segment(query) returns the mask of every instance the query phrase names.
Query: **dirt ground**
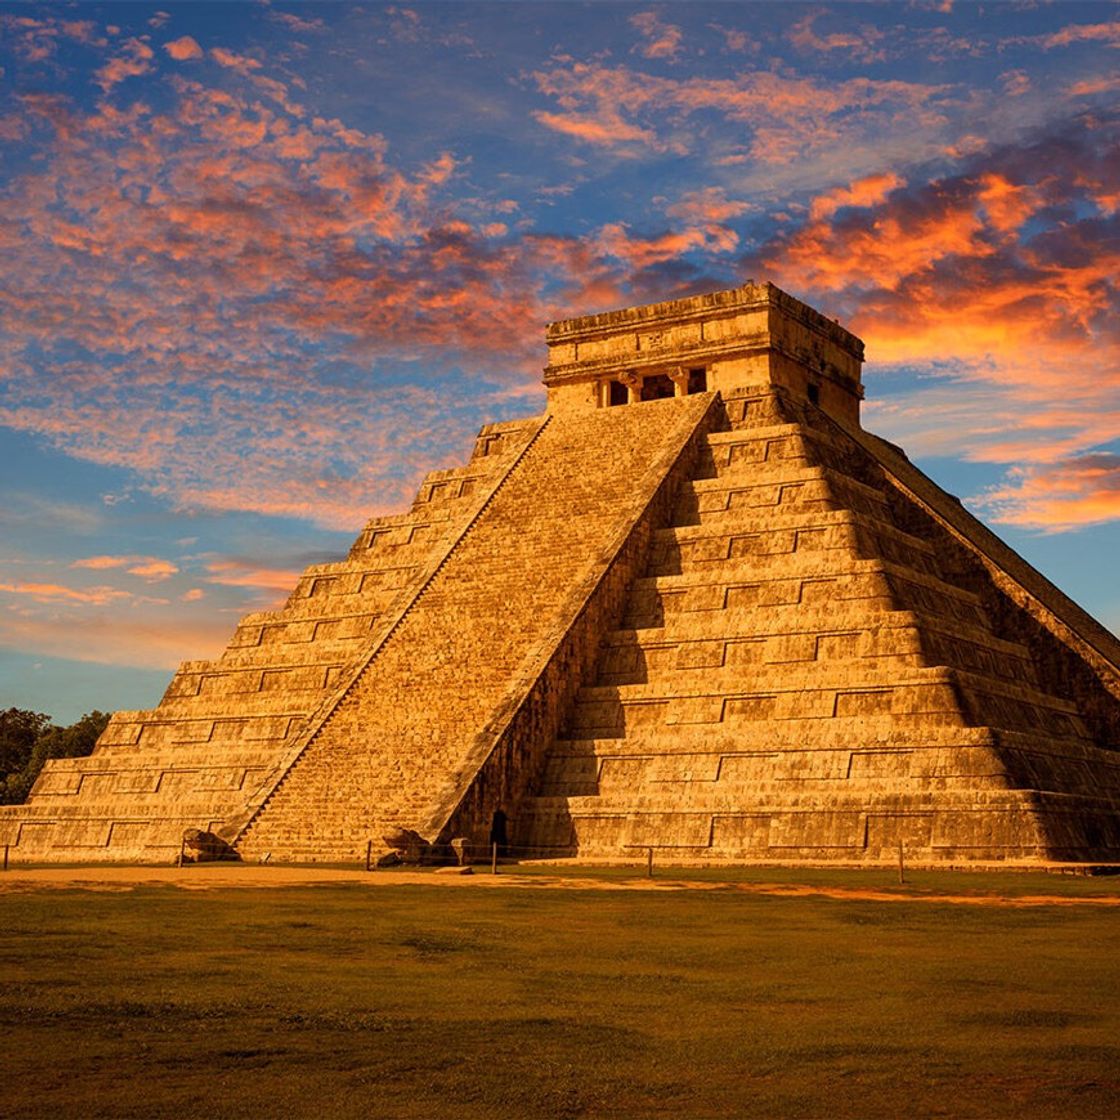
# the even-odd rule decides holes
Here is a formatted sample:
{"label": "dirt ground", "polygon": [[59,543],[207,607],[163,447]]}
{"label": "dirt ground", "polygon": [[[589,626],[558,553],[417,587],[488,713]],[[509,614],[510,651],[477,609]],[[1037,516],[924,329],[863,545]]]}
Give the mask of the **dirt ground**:
{"label": "dirt ground", "polygon": [[667,877],[653,878],[611,879],[548,873],[530,874],[493,874],[482,866],[467,874],[457,868],[408,871],[366,872],[359,870],[231,864],[212,864],[180,868],[151,866],[14,867],[0,875],[0,894],[55,890],[130,891],[138,887],[169,886],[195,891],[235,888],[259,889],[346,884],[354,884],[373,889],[392,886],[434,886],[465,890],[529,890],[556,889],[590,891],[715,891],[790,897],[817,897],[842,901],[951,904],[1016,908],[1047,906],[1076,907],[1120,907],[1120,895],[1020,894],[921,892],[905,888],[879,889],[788,883],[699,881]]}

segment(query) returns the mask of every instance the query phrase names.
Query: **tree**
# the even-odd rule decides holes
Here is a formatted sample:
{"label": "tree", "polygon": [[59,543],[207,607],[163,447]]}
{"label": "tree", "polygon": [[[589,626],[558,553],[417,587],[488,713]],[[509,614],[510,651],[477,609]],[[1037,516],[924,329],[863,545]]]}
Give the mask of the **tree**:
{"label": "tree", "polygon": [[51,725],[51,717],[45,714],[12,707],[0,713],[0,777],[19,770],[27,764],[36,741]]}
{"label": "tree", "polygon": [[[0,756],[6,760],[0,769],[0,795],[0,803],[18,803],[25,800],[46,761],[53,758],[82,757],[90,754],[109,720],[109,715],[96,710],[85,715],[67,728],[51,725],[50,717],[40,713],[24,712],[13,708],[0,715],[0,735],[10,723],[12,749],[9,757],[16,765],[12,765],[7,754]],[[26,742],[30,729],[36,730],[28,746]]]}

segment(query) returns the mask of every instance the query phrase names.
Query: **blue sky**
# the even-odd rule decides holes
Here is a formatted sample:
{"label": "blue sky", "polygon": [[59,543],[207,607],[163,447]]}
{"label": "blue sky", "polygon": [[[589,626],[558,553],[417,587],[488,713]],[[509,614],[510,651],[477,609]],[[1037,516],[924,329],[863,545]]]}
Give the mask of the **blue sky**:
{"label": "blue sky", "polygon": [[403,507],[424,471],[462,461],[481,422],[540,411],[545,321],[766,278],[843,322],[868,344],[866,426],[894,440],[1058,584],[1115,630],[1120,620],[1113,559],[1120,541],[1120,364],[1116,277],[1120,268],[1120,8],[1112,3],[903,4],[0,4],[0,441],[0,705],[39,708],[66,722],[88,709],[152,706],[179,660],[219,654],[242,612],[276,605],[303,566],[343,553],[366,518]]}

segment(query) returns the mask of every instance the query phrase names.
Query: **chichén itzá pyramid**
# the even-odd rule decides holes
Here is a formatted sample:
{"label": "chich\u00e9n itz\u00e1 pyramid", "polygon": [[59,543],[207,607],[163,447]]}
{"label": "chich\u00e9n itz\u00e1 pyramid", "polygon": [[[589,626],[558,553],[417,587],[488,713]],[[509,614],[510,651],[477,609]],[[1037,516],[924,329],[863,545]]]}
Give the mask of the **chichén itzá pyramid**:
{"label": "chich\u00e9n itz\u00e1 pyramid", "polygon": [[246,615],[219,659],[183,662],[155,710],[117,712],[91,757],[48,762],[26,805],[0,809],[0,838],[17,861],[173,861],[189,828],[217,833],[244,859],[357,861],[396,830],[414,830],[441,853],[457,837],[483,851],[496,809],[506,813],[515,852],[617,861],[652,848],[659,863],[880,862],[903,846],[912,860],[944,864],[1120,860],[1120,643],[911,464],[900,450],[860,426],[862,341],[773,285],[749,283],[737,289],[552,323],[548,328],[547,412],[529,419],[484,426],[468,464],[427,475],[409,512],[370,520],[343,561],[308,568],[281,610]]}

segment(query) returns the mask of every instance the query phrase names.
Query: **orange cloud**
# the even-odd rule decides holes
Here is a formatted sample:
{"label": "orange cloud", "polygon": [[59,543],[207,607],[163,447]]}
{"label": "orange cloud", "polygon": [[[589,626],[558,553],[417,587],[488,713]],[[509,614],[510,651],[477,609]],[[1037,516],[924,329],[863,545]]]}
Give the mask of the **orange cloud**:
{"label": "orange cloud", "polygon": [[1014,469],[1009,472],[1009,484],[989,491],[980,498],[980,503],[997,522],[1052,532],[1076,529],[1120,519],[1120,455],[1109,453],[1094,453],[1065,459],[1053,464]]}
{"label": "orange cloud", "polygon": [[173,60],[184,61],[202,58],[204,53],[195,39],[187,34],[177,39],[164,44],[164,49]]}
{"label": "orange cloud", "polygon": [[635,142],[653,146],[657,145],[655,133],[648,129],[644,129],[625,122],[616,114],[608,113],[595,117],[553,113],[540,110],[532,112],[534,119],[553,130],[586,142],[611,147]]}
{"label": "orange cloud", "polygon": [[628,22],[637,29],[645,41],[637,49],[645,58],[674,60],[681,49],[682,33],[679,27],[663,22],[654,11],[646,11],[633,14]]}
{"label": "orange cloud", "polygon": [[689,152],[699,133],[687,124],[695,113],[715,113],[729,122],[748,126],[749,157],[769,163],[790,163],[822,150],[841,151],[853,142],[882,143],[883,132],[932,126],[940,120],[936,106],[948,87],[893,80],[856,78],[830,83],[768,71],[748,71],[728,80],[703,77],[668,78],[617,67],[568,61],[531,74],[541,92],[556,99],[559,111],[534,112],[535,119],[550,129],[627,154],[627,146],[637,144],[655,151]]}
{"label": "orange cloud", "polygon": [[1102,42],[1108,45],[1120,47],[1120,20],[1106,23],[1071,25],[1041,39],[1042,46],[1049,48],[1067,46],[1077,43],[1088,42]]}
{"label": "orange cloud", "polygon": [[656,237],[632,237],[625,223],[611,223],[599,230],[599,243],[605,255],[625,261],[629,269],[640,270],[661,262],[673,259],[693,250],[702,249],[718,252],[731,252],[738,244],[738,235],[729,228],[716,225],[666,233]]}
{"label": "orange cloud", "polygon": [[254,71],[262,69],[262,62],[248,56],[240,55],[221,47],[215,47],[210,49],[210,56],[223,67],[230,69],[244,77],[251,77]]}
{"label": "orange cloud", "polygon": [[865,177],[853,182],[846,187],[838,187],[814,198],[810,207],[810,218],[815,222],[829,217],[843,207],[868,207],[882,202],[892,190],[905,185],[905,180],[892,172],[885,172]]}
{"label": "orange cloud", "polygon": [[207,571],[210,582],[227,586],[244,587],[273,591],[290,592],[295,585],[303,569],[265,567],[255,562],[250,562],[234,559],[215,560],[207,564]]}
{"label": "orange cloud", "polygon": [[869,402],[869,422],[919,455],[954,455],[1008,467],[1007,482],[975,500],[1003,522],[1056,531],[1118,517],[1115,463],[1107,451],[1120,427],[1120,222],[1112,198],[1120,198],[1120,167],[1112,156],[1119,122],[1097,116],[1069,122],[1030,145],[974,156],[959,174],[929,183],[854,184],[824,193],[811,203],[807,222],[775,237],[751,266],[842,318],[868,342],[869,380],[891,366],[937,373],[908,392]]}
{"label": "orange cloud", "polygon": [[162,581],[178,573],[179,569],[176,565],[168,561],[152,558],[125,569],[128,573],[145,579],[151,582]]}
{"label": "orange cloud", "polygon": [[883,32],[871,26],[863,26],[858,33],[834,33],[821,37],[814,29],[814,24],[824,13],[820,11],[814,11],[807,14],[790,29],[789,40],[801,51],[827,53],[840,50],[847,56],[867,61],[881,61],[885,56],[885,51],[875,46],[885,37]]}
{"label": "orange cloud", "polygon": [[178,573],[178,566],[161,558],[130,555],[126,556],[98,555],[77,560],[71,563],[70,568],[97,570],[124,569],[130,574],[143,578],[151,582],[164,580]]}
{"label": "orange cloud", "polygon": [[132,597],[128,592],[105,586],[78,589],[59,584],[32,582],[20,582],[16,583],[0,583],[0,592],[22,596],[26,596],[39,603],[50,603],[58,601],[102,606],[111,602]]}
{"label": "orange cloud", "polygon": [[752,204],[744,200],[728,199],[724,190],[718,187],[707,187],[683,193],[678,200],[664,208],[667,215],[695,224],[721,224],[754,208]]}
{"label": "orange cloud", "polygon": [[130,77],[140,76],[149,72],[152,68],[154,53],[149,45],[141,39],[131,38],[122,43],[124,53],[111,59],[95,73],[94,80],[101,88],[104,93],[108,93],[113,87]]}

